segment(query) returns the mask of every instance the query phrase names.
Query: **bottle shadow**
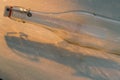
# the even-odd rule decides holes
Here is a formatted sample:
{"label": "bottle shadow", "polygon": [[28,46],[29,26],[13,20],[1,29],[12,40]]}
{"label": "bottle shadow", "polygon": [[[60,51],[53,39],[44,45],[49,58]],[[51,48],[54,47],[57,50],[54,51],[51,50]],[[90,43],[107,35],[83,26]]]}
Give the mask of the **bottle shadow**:
{"label": "bottle shadow", "polygon": [[[100,74],[99,73],[99,68],[109,69],[107,68],[112,69],[118,71],[120,70],[120,65],[117,63],[113,61],[101,58],[99,58],[91,56],[83,55],[80,53],[71,52],[71,51],[61,48],[51,44],[47,44],[33,41],[26,39],[14,36],[11,36],[5,35],[5,39],[8,46],[12,51],[18,55],[23,58],[25,58],[32,61],[39,62],[40,58],[41,57],[45,58],[49,60],[51,60],[57,63],[70,67],[76,71],[73,75],[85,77],[87,77],[93,80],[109,80],[109,78],[110,77],[110,79],[113,77],[108,76],[104,74],[107,72]],[[98,70],[95,69],[97,68]],[[118,75],[120,75],[119,73]]]}

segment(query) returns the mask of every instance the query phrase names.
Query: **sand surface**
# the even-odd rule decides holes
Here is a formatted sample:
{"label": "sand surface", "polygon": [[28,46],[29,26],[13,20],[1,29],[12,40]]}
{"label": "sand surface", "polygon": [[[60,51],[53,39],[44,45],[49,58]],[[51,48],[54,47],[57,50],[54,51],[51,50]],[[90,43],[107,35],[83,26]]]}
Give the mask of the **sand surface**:
{"label": "sand surface", "polygon": [[[3,80],[119,80],[120,78],[120,35],[119,31],[120,29],[120,25],[119,21],[108,20],[91,15],[87,14],[82,14],[78,12],[74,13],[70,13],[57,15],[47,15],[56,18],[51,20],[49,24],[39,23],[40,24],[30,23],[23,23],[15,21],[3,16],[4,11],[4,7],[7,5],[21,6],[26,8],[30,8],[33,10],[44,12],[59,12],[71,10],[86,10],[93,11],[105,16],[108,14],[108,17],[115,18],[113,19],[119,20],[118,15],[116,12],[119,5],[116,5],[115,7],[108,9],[108,7],[112,7],[110,5],[112,0],[109,0],[107,5],[100,9],[100,4],[102,5],[102,2],[95,2],[91,0],[37,0],[33,2],[32,0],[0,0],[0,11],[1,9],[0,18],[0,78],[3,78]],[[120,1],[115,1],[117,2],[112,2],[113,4],[120,3]],[[47,18],[43,17],[43,21]],[[56,21],[57,25],[54,24]],[[113,12],[114,13],[110,13],[110,11]],[[103,2],[103,3],[107,3],[107,2]],[[92,7],[96,6],[96,8]]]}

